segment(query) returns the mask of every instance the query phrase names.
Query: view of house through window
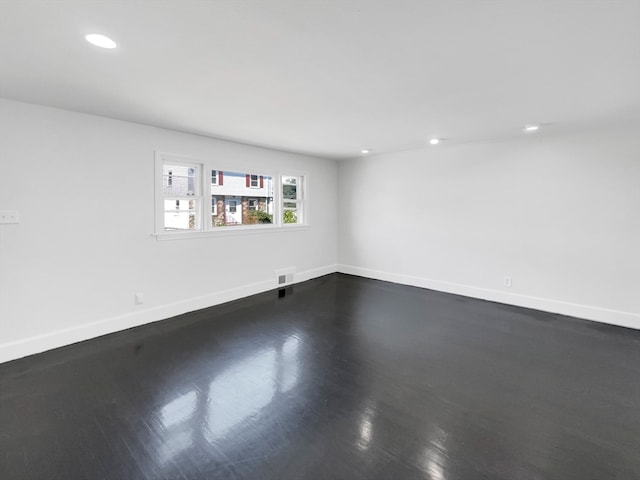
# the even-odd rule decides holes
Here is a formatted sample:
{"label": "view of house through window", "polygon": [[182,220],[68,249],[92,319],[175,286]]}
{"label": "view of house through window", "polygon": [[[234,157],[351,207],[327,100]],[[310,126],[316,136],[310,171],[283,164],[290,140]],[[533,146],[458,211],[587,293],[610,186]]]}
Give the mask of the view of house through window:
{"label": "view of house through window", "polygon": [[303,199],[304,177],[292,175],[273,176],[256,173],[219,170],[205,164],[184,162],[180,159],[171,160],[158,157],[158,168],[162,167],[162,188],[158,191],[157,206],[163,210],[158,212],[159,232],[184,231],[211,231],[229,227],[250,226],[274,224],[304,224]]}
{"label": "view of house through window", "polygon": [[210,186],[210,193],[212,201],[211,228],[230,226],[266,224],[272,224],[274,211],[274,192],[273,177],[255,174],[212,170],[211,175],[212,182]]}

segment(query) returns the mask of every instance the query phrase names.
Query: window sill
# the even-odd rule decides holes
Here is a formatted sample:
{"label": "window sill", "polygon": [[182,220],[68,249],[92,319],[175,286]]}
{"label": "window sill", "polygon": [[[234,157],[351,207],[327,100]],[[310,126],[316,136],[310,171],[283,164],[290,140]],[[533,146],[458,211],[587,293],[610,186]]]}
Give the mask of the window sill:
{"label": "window sill", "polygon": [[180,240],[198,238],[236,236],[278,233],[297,231],[304,231],[309,229],[311,225],[305,224],[298,225],[296,224],[289,224],[291,225],[273,226],[249,227],[219,227],[219,230],[179,232],[165,232],[151,235],[159,241],[176,240]]}

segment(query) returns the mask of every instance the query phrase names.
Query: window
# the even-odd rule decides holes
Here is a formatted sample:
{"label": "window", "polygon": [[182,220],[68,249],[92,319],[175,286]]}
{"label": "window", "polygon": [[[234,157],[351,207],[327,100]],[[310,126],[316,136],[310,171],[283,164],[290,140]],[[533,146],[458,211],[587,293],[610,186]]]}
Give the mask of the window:
{"label": "window", "polygon": [[200,210],[201,200],[199,185],[200,167],[196,165],[169,163],[163,163],[163,186],[162,190],[163,216],[163,231],[199,230],[201,221],[201,214]]}
{"label": "window", "polygon": [[269,225],[282,226],[286,224],[303,224],[305,220],[303,207],[304,177],[299,175],[271,175],[224,170],[214,163],[193,161],[167,154],[157,153],[156,158],[156,234],[176,232],[210,232],[222,230],[240,230],[249,226],[256,228],[269,228]]}
{"label": "window", "polygon": [[303,199],[303,181],[304,177],[300,176],[284,176],[281,178],[282,190],[282,220],[284,224],[300,224],[304,222]]}
{"label": "window", "polygon": [[[218,209],[216,217],[212,219],[211,229],[216,229],[220,227],[237,226],[244,226],[260,224],[273,224],[274,206],[274,186],[273,177],[265,175],[260,175],[229,171],[216,170],[219,183],[218,187],[211,186],[211,194],[216,196],[218,201]],[[224,202],[224,209],[220,208]]]}
{"label": "window", "polygon": [[211,170],[211,185],[214,186],[223,186],[224,184],[224,172],[222,171],[215,170]]}

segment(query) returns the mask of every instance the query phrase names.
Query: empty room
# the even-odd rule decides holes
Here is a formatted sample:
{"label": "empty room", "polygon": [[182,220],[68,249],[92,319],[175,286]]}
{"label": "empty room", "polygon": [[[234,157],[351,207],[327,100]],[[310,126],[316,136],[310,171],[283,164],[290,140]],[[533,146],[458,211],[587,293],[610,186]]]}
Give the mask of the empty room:
{"label": "empty room", "polygon": [[640,480],[640,0],[101,0],[0,0],[0,478],[4,480],[156,480],[241,479],[264,480]]}

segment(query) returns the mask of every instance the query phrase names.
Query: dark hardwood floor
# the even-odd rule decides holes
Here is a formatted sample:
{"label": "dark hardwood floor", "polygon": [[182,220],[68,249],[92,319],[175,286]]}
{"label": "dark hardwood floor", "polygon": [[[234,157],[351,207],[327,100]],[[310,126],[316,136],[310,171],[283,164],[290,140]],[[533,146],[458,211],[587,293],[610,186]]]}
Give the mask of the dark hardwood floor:
{"label": "dark hardwood floor", "polygon": [[52,479],[278,479],[575,480],[640,479],[640,332],[536,311],[335,273],[291,288],[283,298],[275,291],[0,365],[0,479]]}

